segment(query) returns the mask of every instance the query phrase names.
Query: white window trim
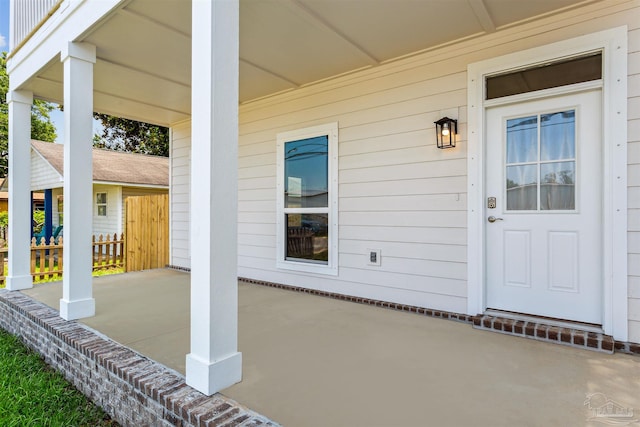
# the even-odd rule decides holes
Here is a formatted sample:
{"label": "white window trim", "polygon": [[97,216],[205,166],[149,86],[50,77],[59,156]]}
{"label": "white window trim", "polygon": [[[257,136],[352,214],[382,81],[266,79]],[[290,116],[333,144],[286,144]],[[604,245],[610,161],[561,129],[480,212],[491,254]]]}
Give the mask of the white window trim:
{"label": "white window trim", "polygon": [[[96,216],[99,217],[107,217],[108,215],[108,192],[106,191],[95,192],[96,208]],[[98,195],[100,195],[101,194],[105,194],[105,203],[98,203]],[[105,215],[100,215],[99,211],[101,206],[105,206]]]}
{"label": "white window trim", "polygon": [[471,315],[481,314],[486,310],[485,255],[484,241],[486,222],[484,216],[485,191],[484,186],[484,165],[485,109],[490,102],[484,100],[484,84],[485,76],[568,57],[595,50],[603,50],[603,155],[604,176],[603,187],[604,287],[602,301],[604,332],[617,340],[628,341],[627,237],[627,53],[627,27],[623,26],[475,63],[468,66],[468,250],[468,300],[467,313]]}
{"label": "white window trim", "polygon": [[[277,253],[276,258],[277,268],[315,274],[338,275],[338,123],[335,122],[277,134],[277,169],[276,228]],[[329,200],[328,215],[329,231],[328,239],[329,255],[327,264],[317,264],[298,261],[289,261],[285,259],[286,251],[286,225],[284,219],[284,147],[287,142],[316,137],[328,135],[328,174]]]}

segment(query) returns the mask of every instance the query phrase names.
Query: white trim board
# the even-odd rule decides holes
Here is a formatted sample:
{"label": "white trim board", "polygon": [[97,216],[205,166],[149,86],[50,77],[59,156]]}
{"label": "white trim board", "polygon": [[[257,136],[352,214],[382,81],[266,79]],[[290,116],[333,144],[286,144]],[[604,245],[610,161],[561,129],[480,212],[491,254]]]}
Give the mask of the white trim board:
{"label": "white trim board", "polygon": [[617,340],[628,341],[627,234],[627,27],[623,26],[470,64],[468,68],[468,185],[468,292],[467,315],[481,314],[486,310],[485,263],[484,239],[486,222],[484,217],[485,183],[484,157],[485,121],[484,80],[486,76],[598,50],[603,51],[603,172],[603,240],[604,244],[603,323],[604,332]]}

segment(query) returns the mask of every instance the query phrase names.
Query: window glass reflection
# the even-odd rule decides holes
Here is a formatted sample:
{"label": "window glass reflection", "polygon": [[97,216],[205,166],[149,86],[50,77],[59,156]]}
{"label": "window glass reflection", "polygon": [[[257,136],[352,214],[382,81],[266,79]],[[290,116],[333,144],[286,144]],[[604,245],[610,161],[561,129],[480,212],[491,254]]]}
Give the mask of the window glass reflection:
{"label": "window glass reflection", "polygon": [[575,110],[567,111],[541,115],[540,137],[541,149],[541,161],[551,160],[575,159]]}
{"label": "window glass reflection", "polygon": [[536,161],[538,156],[538,145],[537,136],[538,132],[537,128],[538,124],[538,120],[537,116],[519,118],[507,120],[507,130],[506,134],[507,140],[507,162],[508,164]]}
{"label": "window glass reflection", "polygon": [[286,214],[287,236],[286,259],[301,259],[326,264],[328,263],[328,214]]}
{"label": "window glass reflection", "polygon": [[318,137],[288,142],[285,145],[284,165],[285,179],[285,208],[294,208],[328,207],[328,135]]}
{"label": "window glass reflection", "polygon": [[520,166],[508,166],[506,183],[507,191],[507,210],[537,210],[537,165],[522,165]]}
{"label": "window glass reflection", "polygon": [[541,210],[571,210],[575,209],[575,161],[569,162],[562,162],[541,164],[540,206]]}

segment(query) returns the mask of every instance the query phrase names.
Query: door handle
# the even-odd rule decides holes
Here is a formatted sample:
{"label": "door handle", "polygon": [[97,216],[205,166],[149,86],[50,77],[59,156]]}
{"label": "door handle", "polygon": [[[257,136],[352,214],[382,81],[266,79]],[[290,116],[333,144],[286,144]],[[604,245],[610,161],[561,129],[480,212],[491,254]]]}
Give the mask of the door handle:
{"label": "door handle", "polygon": [[486,219],[491,223],[493,223],[497,221],[503,221],[503,218],[498,218],[494,216],[490,216]]}

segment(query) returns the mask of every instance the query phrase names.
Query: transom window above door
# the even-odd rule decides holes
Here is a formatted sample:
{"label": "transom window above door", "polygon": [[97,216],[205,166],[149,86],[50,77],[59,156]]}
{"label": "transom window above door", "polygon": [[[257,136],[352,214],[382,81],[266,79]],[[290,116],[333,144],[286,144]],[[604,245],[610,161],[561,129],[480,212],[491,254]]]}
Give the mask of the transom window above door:
{"label": "transom window above door", "polygon": [[485,99],[489,100],[519,94],[597,80],[602,79],[602,52],[598,51],[581,56],[538,65],[502,74],[486,77],[486,84]]}
{"label": "transom window above door", "polygon": [[543,211],[576,210],[575,184],[576,180],[576,153],[575,110],[560,111],[509,119],[505,122],[506,132],[505,191],[508,211]]}

